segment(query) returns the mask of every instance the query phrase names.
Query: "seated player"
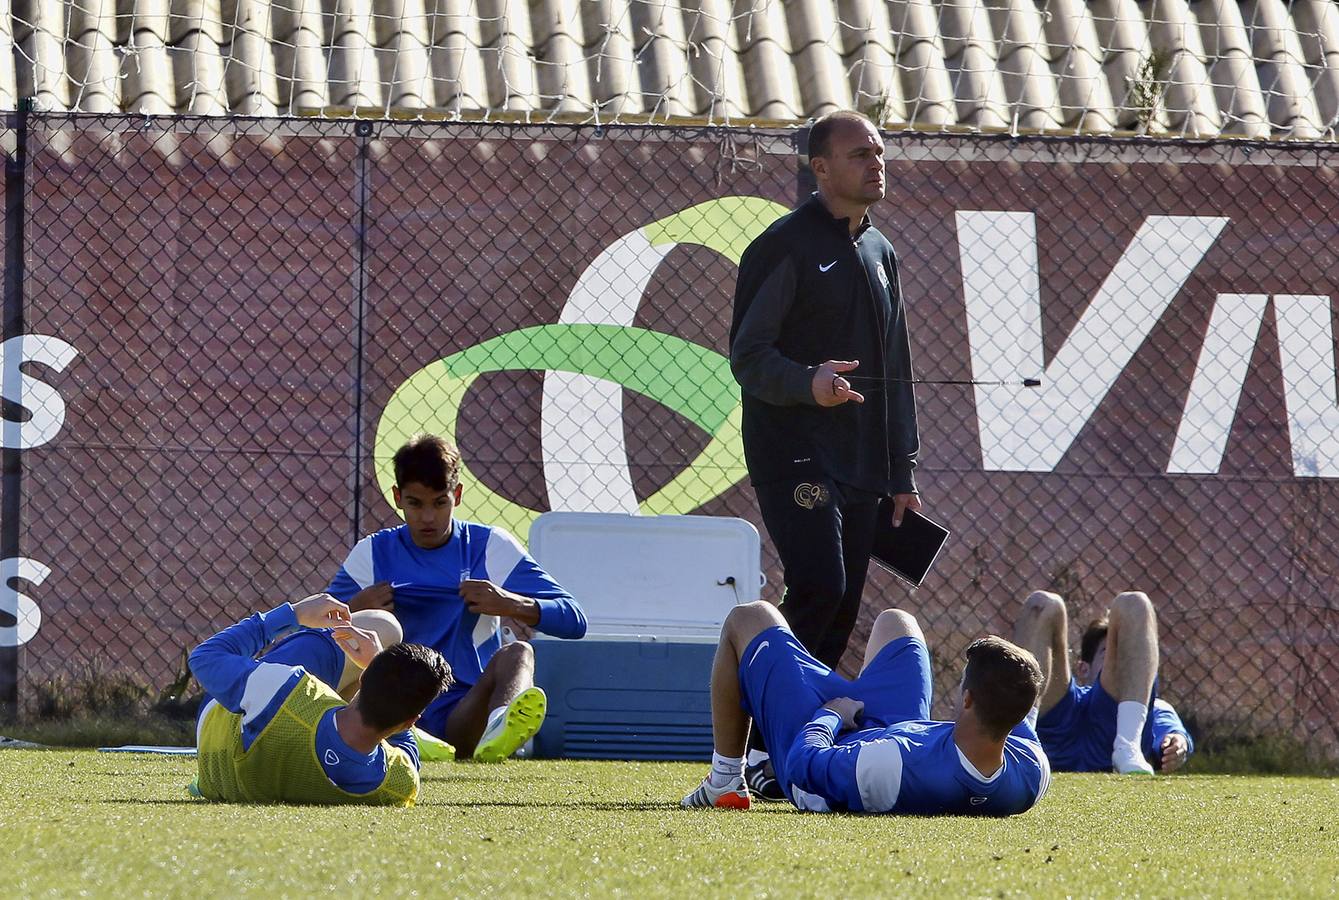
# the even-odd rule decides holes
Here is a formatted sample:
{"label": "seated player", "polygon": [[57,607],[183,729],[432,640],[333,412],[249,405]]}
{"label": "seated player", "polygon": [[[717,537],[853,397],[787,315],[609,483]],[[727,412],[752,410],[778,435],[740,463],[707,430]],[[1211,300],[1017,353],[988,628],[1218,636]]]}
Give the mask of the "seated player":
{"label": "seated player", "polygon": [[681,802],[684,807],[750,808],[750,796],[742,774],[749,715],[771,749],[778,779],[792,803],[802,810],[876,813],[1010,815],[1028,810],[1044,795],[1050,780],[1050,766],[1027,719],[1040,693],[1041,674],[1031,654],[994,635],[976,640],[967,649],[956,722],[929,721],[932,686],[929,655],[920,628],[911,614],[887,609],[875,622],[860,675],[850,682],[810,655],[787,628],[776,608],[762,601],[734,608],[726,620],[712,671],[713,764],[711,774]]}
{"label": "seated player", "polygon": [[1118,594],[1104,617],[1091,624],[1082,637],[1079,661],[1070,675],[1067,614],[1063,599],[1052,592],[1036,591],[1026,599],[1015,630],[1015,642],[1035,653],[1045,678],[1036,730],[1056,771],[1113,771],[1123,774],[1152,774],[1155,768],[1167,774],[1181,767],[1193,751],[1192,739],[1173,707],[1157,697],[1158,644],[1156,615],[1149,597],[1140,591]]}
{"label": "seated player", "polygon": [[541,728],[548,704],[542,689],[534,686],[534,657],[529,642],[502,643],[499,618],[510,617],[556,638],[581,638],[586,632],[586,618],[576,601],[504,529],[463,521],[452,514],[462,498],[459,453],[450,442],[433,435],[418,435],[398,450],[393,459],[395,477],[394,500],[405,516],[405,524],[368,535],[354,547],[328,589],[331,594],[350,603],[351,610],[382,609],[393,611],[403,628],[405,639],[438,649],[450,664],[457,682],[424,712],[421,729],[456,746],[457,757],[496,763],[512,755]]}
{"label": "seated player", "polygon": [[[246,618],[199,645],[190,656],[191,670],[204,689],[215,698],[202,715],[197,731],[198,775],[193,790],[206,799],[239,802],[357,803],[375,805],[413,805],[419,790],[418,750],[409,730],[428,703],[451,684],[450,670],[442,656],[429,648],[403,643],[382,652],[377,634],[350,626],[349,610],[343,603],[323,594]],[[300,626],[311,628],[334,627],[334,638],[346,646],[362,668],[361,687],[348,704],[331,687],[302,668],[254,658],[263,647]]]}

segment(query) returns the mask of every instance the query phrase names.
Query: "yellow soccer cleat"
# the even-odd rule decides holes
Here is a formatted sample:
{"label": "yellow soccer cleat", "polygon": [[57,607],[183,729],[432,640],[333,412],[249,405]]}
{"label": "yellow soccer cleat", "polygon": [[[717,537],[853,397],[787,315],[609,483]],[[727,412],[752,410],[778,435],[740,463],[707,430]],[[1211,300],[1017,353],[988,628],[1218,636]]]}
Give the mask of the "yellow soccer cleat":
{"label": "yellow soccer cleat", "polygon": [[493,763],[503,761],[512,755],[537,733],[543,723],[547,709],[547,699],[543,690],[537,687],[531,687],[517,695],[502,712],[493,716],[476,746],[473,757],[477,761]]}
{"label": "yellow soccer cleat", "polygon": [[418,747],[420,761],[433,761],[454,760],[456,756],[455,748],[451,744],[413,726],[411,732]]}

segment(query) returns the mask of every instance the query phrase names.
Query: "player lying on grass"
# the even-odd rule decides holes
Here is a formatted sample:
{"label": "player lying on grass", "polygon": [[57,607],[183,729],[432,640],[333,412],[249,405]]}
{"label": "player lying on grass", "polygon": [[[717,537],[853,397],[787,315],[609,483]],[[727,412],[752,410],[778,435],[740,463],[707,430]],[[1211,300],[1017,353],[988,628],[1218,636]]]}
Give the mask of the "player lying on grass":
{"label": "player lying on grass", "polygon": [[1166,774],[1182,766],[1193,751],[1193,741],[1174,708],[1157,697],[1158,642],[1156,613],[1146,593],[1129,591],[1116,596],[1105,616],[1090,625],[1083,635],[1078,662],[1070,674],[1067,612],[1061,596],[1040,590],[1027,597],[1015,630],[1015,641],[1036,655],[1045,678],[1036,730],[1056,771],[1113,771],[1125,774],[1152,774],[1155,767]]}
{"label": "player lying on grass", "polygon": [[776,608],[762,601],[734,608],[726,620],[712,670],[713,761],[711,774],[681,802],[684,807],[749,808],[751,798],[743,779],[743,757],[750,714],[769,746],[779,781],[792,803],[801,810],[877,813],[1010,815],[1028,810],[1044,795],[1050,780],[1049,764],[1027,718],[1039,695],[1042,679],[1037,663],[1028,652],[996,636],[981,638],[968,647],[955,722],[929,720],[932,685],[929,652],[914,616],[899,610],[886,610],[875,622],[860,675],[850,682],[810,655],[791,633]]}
{"label": "player lying on grass", "polygon": [[[364,665],[368,661],[357,638],[330,628],[302,628],[273,643],[259,655],[264,662],[292,666],[300,666],[323,683],[334,688],[344,701],[350,701],[358,689]],[[382,649],[387,649],[401,642],[403,638],[402,630],[394,616],[383,610],[363,610],[351,613],[351,623],[355,628],[375,633]],[[454,747],[416,728],[411,729],[418,746],[419,758],[423,760],[441,760],[454,758]],[[207,691],[202,699],[197,720],[197,728],[214,701]]]}
{"label": "player lying on grass", "polygon": [[[202,643],[190,655],[191,671],[214,700],[202,716],[197,731],[198,773],[193,789],[206,799],[239,802],[356,803],[380,805],[413,805],[419,790],[418,749],[409,730],[428,703],[452,683],[449,666],[436,650],[403,642],[383,652],[376,633],[351,626],[348,607],[324,593],[251,616]],[[330,628],[363,670],[358,691],[347,704],[334,689],[302,668],[254,658],[262,648],[299,627]]]}
{"label": "player lying on grass", "polygon": [[548,703],[542,690],[534,686],[533,650],[527,641],[501,642],[500,617],[512,618],[558,638],[581,638],[586,632],[586,618],[576,601],[504,530],[461,520],[452,515],[462,496],[459,453],[450,442],[432,435],[418,435],[398,450],[393,459],[395,476],[394,499],[404,515],[406,524],[368,535],[354,547],[328,589],[331,594],[350,603],[351,609],[384,609],[395,613],[407,640],[433,647],[448,660],[457,682],[424,712],[421,729],[456,746],[457,756],[495,763],[509,757],[537,732],[543,721]]}

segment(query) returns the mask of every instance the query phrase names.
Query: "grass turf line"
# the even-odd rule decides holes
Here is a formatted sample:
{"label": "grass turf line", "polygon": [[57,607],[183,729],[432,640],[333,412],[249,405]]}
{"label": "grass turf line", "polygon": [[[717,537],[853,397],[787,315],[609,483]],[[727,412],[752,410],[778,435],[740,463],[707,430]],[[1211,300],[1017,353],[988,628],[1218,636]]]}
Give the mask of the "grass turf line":
{"label": "grass turf line", "polygon": [[1339,782],[1307,778],[1195,776],[1133,779],[1094,775],[1059,775],[1039,808],[1011,820],[803,815],[783,805],[757,805],[748,813],[679,810],[676,803],[706,771],[703,764],[515,761],[497,767],[450,763],[427,764],[422,803],[413,810],[223,805],[189,800],[182,789],[194,772],[193,759],[73,751],[0,751],[0,896],[89,893],[96,896],[309,896],[334,891],[357,896],[415,892],[429,896],[887,896],[898,893],[959,896],[1327,896],[1339,881]]}

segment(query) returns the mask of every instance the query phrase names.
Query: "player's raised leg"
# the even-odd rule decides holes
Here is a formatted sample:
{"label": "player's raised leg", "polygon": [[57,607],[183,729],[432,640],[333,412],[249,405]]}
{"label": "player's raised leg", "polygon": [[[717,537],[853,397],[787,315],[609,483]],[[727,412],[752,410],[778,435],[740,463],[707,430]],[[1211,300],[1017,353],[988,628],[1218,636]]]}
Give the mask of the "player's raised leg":
{"label": "player's raised leg", "polygon": [[450,712],[445,723],[445,738],[456,747],[457,758],[499,762],[511,756],[537,732],[543,723],[547,708],[547,700],[543,691],[534,685],[534,650],[527,642],[514,642],[499,649],[488,662],[480,678]]}
{"label": "player's raised leg", "polygon": [[1014,643],[1032,653],[1041,668],[1044,684],[1039,707],[1040,714],[1045,715],[1065,696],[1072,678],[1069,661],[1067,609],[1064,600],[1057,594],[1045,591],[1034,591],[1025,601],[1015,626]]}
{"label": "player's raised leg", "polygon": [[1112,766],[1120,774],[1152,774],[1152,770],[1139,747],[1148,714],[1148,705],[1158,667],[1158,647],[1156,615],[1150,600],[1144,592],[1130,591],[1117,595],[1109,610],[1109,628],[1099,677],[1102,689],[1117,701],[1117,731],[1112,750]]}
{"label": "player's raised leg", "polygon": [[760,601],[735,607],[726,618],[714,660],[711,678],[711,698],[714,752],[711,772],[698,788],[682,800],[684,807],[702,807],[749,808],[750,798],[743,777],[745,747],[748,735],[749,719],[742,709],[739,681],[739,670],[742,654],[756,636],[769,628],[786,625],[776,606]]}

